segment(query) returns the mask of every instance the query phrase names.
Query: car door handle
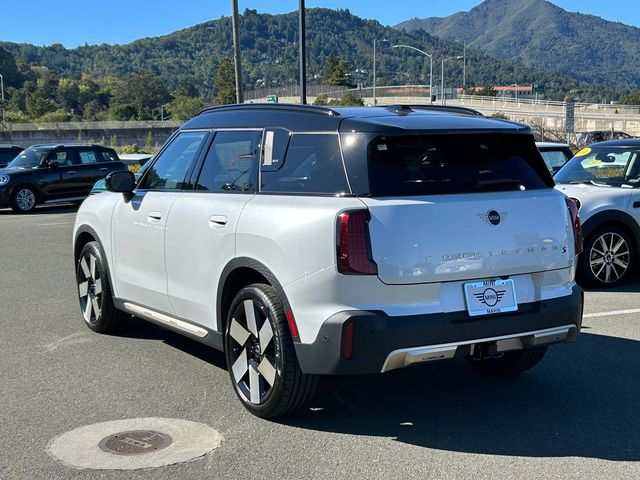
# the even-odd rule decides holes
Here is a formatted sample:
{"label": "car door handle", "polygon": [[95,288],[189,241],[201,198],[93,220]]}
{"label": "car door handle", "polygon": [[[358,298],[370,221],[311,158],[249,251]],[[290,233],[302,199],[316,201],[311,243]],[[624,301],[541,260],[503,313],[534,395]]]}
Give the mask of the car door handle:
{"label": "car door handle", "polygon": [[222,227],[226,225],[228,221],[227,217],[223,215],[212,215],[209,219],[209,227],[211,228],[218,227]]}
{"label": "car door handle", "polygon": [[104,167],[99,169],[101,170],[99,171],[106,171],[110,169],[108,167]]}
{"label": "car door handle", "polygon": [[160,222],[162,218],[162,214],[159,212],[149,212],[147,218],[147,220],[151,223],[156,223]]}
{"label": "car door handle", "polygon": [[76,174],[78,172],[76,171],[68,171],[67,173],[70,175]]}

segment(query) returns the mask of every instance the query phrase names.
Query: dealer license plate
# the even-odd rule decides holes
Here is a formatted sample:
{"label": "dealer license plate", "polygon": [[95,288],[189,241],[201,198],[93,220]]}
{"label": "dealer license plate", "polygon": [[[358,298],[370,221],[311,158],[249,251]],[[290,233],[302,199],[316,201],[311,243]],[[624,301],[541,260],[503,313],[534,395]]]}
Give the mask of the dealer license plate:
{"label": "dealer license plate", "polygon": [[518,307],[515,292],[514,280],[510,279],[505,280],[490,280],[463,284],[468,312],[470,316],[476,316],[507,312],[517,311]]}

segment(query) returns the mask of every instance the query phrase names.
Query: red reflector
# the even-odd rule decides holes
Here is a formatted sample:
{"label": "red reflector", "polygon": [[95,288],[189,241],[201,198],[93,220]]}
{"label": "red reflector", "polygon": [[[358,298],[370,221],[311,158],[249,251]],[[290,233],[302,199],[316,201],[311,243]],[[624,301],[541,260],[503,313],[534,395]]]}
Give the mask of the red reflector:
{"label": "red reflector", "polygon": [[292,336],[294,339],[298,339],[298,330],[292,312],[289,310],[286,311],[286,316],[290,329]]}
{"label": "red reflector", "polygon": [[377,266],[371,257],[371,252],[368,225],[370,216],[368,210],[357,210],[340,214],[338,220],[338,237],[337,256],[338,270],[344,274],[369,274],[373,275],[377,274]]}
{"label": "red reflector", "polygon": [[352,359],[353,347],[354,327],[354,323],[351,319],[345,323],[343,327],[342,344],[342,354],[343,358],[348,359]]}
{"label": "red reflector", "polygon": [[571,198],[566,198],[567,206],[569,210],[574,234],[575,255],[579,255],[583,250],[583,239],[581,225],[578,211],[579,209],[579,205],[578,200]]}

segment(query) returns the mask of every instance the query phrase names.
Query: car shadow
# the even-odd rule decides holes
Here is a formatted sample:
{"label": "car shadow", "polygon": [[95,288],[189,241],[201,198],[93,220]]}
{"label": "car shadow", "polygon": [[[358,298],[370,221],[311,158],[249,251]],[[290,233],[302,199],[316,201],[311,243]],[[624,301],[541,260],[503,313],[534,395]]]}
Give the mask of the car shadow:
{"label": "car shadow", "polygon": [[[578,456],[620,461],[640,461],[640,418],[637,407],[640,396],[640,341],[582,332],[577,343],[551,347],[543,361],[533,370],[514,378],[489,377],[477,374],[462,360],[446,361],[394,371],[381,375],[322,377],[318,393],[306,411],[276,421],[283,424],[309,430],[355,435],[388,437],[411,445],[449,451],[510,456],[553,457]],[[123,335],[131,338],[156,339],[220,368],[226,369],[225,355],[206,346],[134,317]]]}
{"label": "car shadow", "polygon": [[63,205],[45,205],[37,206],[33,211],[26,213],[21,214],[17,213],[10,209],[0,209],[0,216],[32,216],[45,215],[65,213],[76,213],[79,207],[80,206],[71,204],[65,204]]}
{"label": "car shadow", "polygon": [[636,293],[640,292],[640,279],[637,275],[633,277],[625,279],[618,285],[614,287],[610,288],[605,288],[583,287],[586,292],[608,292],[617,293],[615,292],[624,293]]}

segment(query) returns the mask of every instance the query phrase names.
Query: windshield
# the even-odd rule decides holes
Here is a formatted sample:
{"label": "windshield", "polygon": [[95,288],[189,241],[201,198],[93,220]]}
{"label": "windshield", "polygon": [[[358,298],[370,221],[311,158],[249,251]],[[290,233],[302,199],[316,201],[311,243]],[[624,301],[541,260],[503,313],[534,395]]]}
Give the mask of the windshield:
{"label": "windshield", "polygon": [[8,164],[6,168],[21,168],[23,169],[36,168],[40,166],[43,158],[47,154],[48,150],[43,150],[27,149],[21,153]]}
{"label": "windshield", "polygon": [[557,183],[564,184],[572,184],[585,183],[604,186],[636,186],[640,181],[640,150],[627,147],[592,147],[583,149],[558,172],[554,178]]}
{"label": "windshield", "polygon": [[553,186],[553,181],[530,135],[488,133],[464,135],[447,134],[395,136],[391,137],[377,137],[368,145],[370,192],[371,196],[405,196],[472,193],[487,191],[500,191],[542,189]]}

